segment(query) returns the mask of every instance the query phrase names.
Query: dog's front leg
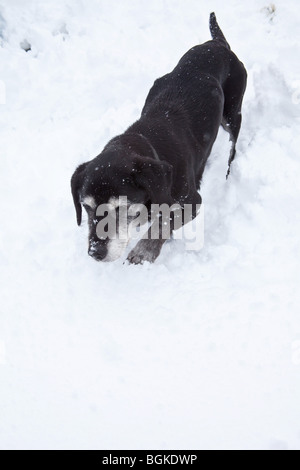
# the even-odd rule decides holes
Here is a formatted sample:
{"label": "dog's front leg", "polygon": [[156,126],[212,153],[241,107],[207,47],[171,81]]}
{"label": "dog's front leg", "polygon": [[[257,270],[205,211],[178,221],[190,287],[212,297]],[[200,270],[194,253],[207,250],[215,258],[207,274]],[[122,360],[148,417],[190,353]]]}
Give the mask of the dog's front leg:
{"label": "dog's front leg", "polygon": [[[146,261],[152,263],[156,260],[159,255],[161,251],[162,247],[166,240],[170,239],[174,226],[174,218],[169,216],[165,218],[160,217],[153,223],[144,236],[131,251],[127,257],[127,261],[132,264],[142,264]],[[168,224],[167,219],[169,222]]]}
{"label": "dog's front leg", "polygon": [[127,261],[132,264],[141,264],[145,261],[152,263],[156,260],[160,253],[163,245],[165,241],[170,239],[173,231],[178,229],[183,225],[193,220],[199,213],[202,201],[200,194],[195,190],[192,194],[189,199],[185,198],[186,201],[191,201],[184,204],[184,207],[179,204],[174,204],[171,208],[171,212],[164,212],[160,215],[156,214],[154,221],[144,236],[131,251],[127,257]]}

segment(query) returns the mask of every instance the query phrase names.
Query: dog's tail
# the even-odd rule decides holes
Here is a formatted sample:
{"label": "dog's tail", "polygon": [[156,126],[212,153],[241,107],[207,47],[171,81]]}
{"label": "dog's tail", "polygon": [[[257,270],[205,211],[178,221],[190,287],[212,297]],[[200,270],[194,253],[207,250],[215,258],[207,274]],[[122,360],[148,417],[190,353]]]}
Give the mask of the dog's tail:
{"label": "dog's tail", "polygon": [[230,47],[228,43],[225,38],[225,37],[218,24],[215,13],[213,11],[210,15],[210,20],[209,24],[211,35],[214,41],[215,40],[216,40],[220,42],[226,47],[229,49],[230,49]]}

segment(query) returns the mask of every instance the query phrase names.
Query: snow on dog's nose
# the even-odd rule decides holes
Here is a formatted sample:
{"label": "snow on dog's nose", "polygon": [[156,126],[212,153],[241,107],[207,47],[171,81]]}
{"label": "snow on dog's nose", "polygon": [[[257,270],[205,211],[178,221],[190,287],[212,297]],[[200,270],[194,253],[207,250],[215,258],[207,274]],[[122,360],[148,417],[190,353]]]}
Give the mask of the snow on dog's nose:
{"label": "snow on dog's nose", "polygon": [[88,254],[96,260],[99,261],[103,261],[107,255],[108,250],[106,245],[99,243],[92,242],[89,247]]}

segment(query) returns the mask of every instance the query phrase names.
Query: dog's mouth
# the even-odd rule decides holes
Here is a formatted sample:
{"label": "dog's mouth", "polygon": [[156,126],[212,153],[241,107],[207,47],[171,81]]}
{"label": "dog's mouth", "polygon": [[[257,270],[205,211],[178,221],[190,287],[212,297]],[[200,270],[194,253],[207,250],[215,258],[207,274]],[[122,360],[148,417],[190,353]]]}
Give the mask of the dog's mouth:
{"label": "dog's mouth", "polygon": [[107,244],[102,243],[93,241],[90,241],[88,252],[89,256],[90,256],[97,261],[104,261],[107,256],[108,253]]}
{"label": "dog's mouth", "polygon": [[125,239],[123,238],[108,239],[105,243],[101,242],[94,242],[90,243],[88,253],[94,260],[104,262],[111,262],[115,261],[121,257],[129,243],[130,239],[129,237]]}

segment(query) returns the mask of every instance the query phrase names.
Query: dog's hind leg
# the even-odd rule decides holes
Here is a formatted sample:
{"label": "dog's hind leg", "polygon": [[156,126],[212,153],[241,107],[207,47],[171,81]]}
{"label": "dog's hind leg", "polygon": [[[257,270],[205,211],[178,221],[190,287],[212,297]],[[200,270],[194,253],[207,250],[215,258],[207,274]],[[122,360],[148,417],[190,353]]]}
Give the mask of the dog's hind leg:
{"label": "dog's hind leg", "polygon": [[225,99],[222,126],[230,135],[230,139],[232,143],[228,165],[227,179],[230,173],[230,167],[235,157],[236,151],[236,145],[241,125],[242,116],[241,114],[242,102],[246,86],[247,78],[247,73],[242,63],[238,61],[235,68],[238,69],[237,73],[230,75],[224,87],[224,91]]}
{"label": "dog's hind leg", "polygon": [[227,122],[228,121],[224,118],[223,117],[222,126],[225,131],[229,133],[230,137],[231,145],[230,154],[228,162],[228,169],[226,177],[227,178],[229,177],[231,164],[233,161],[235,157],[236,153],[236,144],[241,124],[241,114],[239,120],[236,116],[236,118],[233,126],[233,119]]}

